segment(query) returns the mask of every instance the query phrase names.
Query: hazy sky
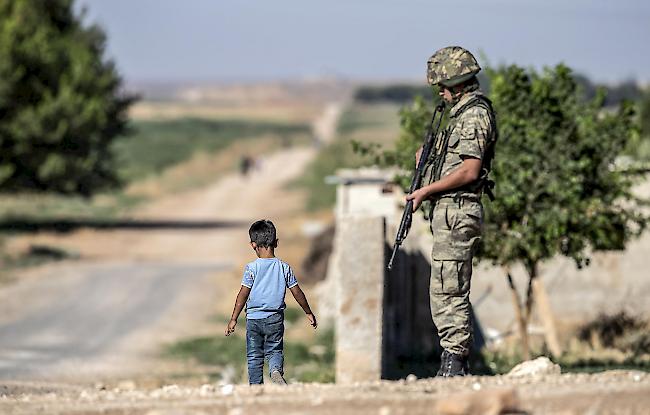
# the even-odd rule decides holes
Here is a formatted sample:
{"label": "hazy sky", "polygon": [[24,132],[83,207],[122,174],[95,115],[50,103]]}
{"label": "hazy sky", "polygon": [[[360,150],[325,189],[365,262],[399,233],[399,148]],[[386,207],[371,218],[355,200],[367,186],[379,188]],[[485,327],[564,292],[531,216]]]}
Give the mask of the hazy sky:
{"label": "hazy sky", "polygon": [[351,78],[424,80],[425,62],[437,48],[455,44],[461,45],[478,54],[482,51],[492,64],[509,63],[539,67],[563,62],[599,81],[617,81],[633,77],[650,83],[650,2],[642,0],[493,0],[436,1],[430,0],[135,0],[78,0],[78,5],[87,7],[87,21],[99,23],[108,33],[108,55],[115,59],[122,74],[128,81],[214,81],[303,78],[334,75]]}

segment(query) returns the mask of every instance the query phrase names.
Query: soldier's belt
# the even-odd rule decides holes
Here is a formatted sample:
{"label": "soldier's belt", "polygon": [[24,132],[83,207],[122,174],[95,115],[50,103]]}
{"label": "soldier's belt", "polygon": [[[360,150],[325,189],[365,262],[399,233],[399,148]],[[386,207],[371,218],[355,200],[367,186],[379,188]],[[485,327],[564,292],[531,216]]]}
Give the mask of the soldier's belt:
{"label": "soldier's belt", "polygon": [[452,193],[447,193],[440,195],[436,196],[433,198],[435,202],[454,202],[458,203],[462,200],[479,202],[481,198],[481,194],[476,193],[462,192],[456,192]]}

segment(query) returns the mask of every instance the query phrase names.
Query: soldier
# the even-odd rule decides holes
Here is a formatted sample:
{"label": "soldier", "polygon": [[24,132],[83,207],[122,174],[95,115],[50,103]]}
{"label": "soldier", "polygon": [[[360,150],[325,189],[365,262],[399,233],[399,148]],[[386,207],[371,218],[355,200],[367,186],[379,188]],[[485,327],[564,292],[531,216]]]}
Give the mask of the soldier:
{"label": "soldier", "polygon": [[[469,297],[473,255],[481,236],[483,209],[480,198],[484,191],[492,198],[491,188],[494,184],[488,178],[496,140],[496,125],[491,103],[479,90],[479,84],[476,75],[481,69],[473,55],[468,51],[456,45],[438,50],[428,61],[427,73],[428,83],[439,87],[441,99],[451,106],[448,125],[443,132],[445,139],[438,141],[447,144],[432,151],[432,159],[437,157],[443,162],[437,178],[435,170],[428,173],[428,184],[408,195],[406,200],[413,200],[413,210],[417,209],[424,200],[431,200],[430,224],[433,235],[430,292],[430,303],[433,320],[438,332],[443,351],[438,376],[448,377],[469,375],[468,357],[472,338],[471,307]],[[416,155],[416,164],[419,159],[421,148]]]}

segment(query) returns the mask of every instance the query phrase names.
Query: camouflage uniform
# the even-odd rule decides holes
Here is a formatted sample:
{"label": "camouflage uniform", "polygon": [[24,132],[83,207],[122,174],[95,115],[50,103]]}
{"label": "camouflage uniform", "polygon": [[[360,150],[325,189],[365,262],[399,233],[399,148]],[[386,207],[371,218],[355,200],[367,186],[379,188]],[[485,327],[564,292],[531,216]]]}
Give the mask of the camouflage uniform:
{"label": "camouflage uniform", "polygon": [[[469,353],[472,331],[469,295],[472,270],[472,260],[475,249],[480,240],[483,220],[483,207],[480,200],[481,189],[478,181],[444,194],[434,196],[433,209],[431,216],[431,229],[433,236],[430,293],[430,301],[433,320],[438,330],[441,346],[446,350],[457,355],[465,356]],[[482,93],[475,91],[466,94],[451,108],[449,125],[443,133],[449,135],[448,145],[442,168],[441,178],[449,174],[461,165],[465,156],[484,160],[487,148],[494,136],[493,117],[488,106],[480,105],[471,105],[467,108],[467,104],[473,101]]]}

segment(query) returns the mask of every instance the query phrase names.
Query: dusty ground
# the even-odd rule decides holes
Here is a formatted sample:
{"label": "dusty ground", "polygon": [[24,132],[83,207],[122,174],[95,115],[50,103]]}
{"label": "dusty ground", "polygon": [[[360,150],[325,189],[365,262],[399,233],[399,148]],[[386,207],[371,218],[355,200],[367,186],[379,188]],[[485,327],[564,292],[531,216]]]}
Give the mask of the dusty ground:
{"label": "dusty ground", "polygon": [[451,380],[433,379],[348,385],[299,384],[282,387],[271,385],[256,387],[224,385],[205,385],[193,388],[169,385],[156,389],[137,389],[132,385],[122,385],[122,389],[97,385],[93,388],[74,387],[69,385],[8,383],[0,387],[0,413],[17,415],[37,413],[60,414],[139,414],[155,415],[200,414],[283,414],[373,414],[386,415],[409,414],[483,414],[516,413],[574,415],[583,414],[646,414],[650,412],[650,375],[642,372],[613,371],[595,375],[565,375],[534,378],[512,379],[504,376],[488,377],[471,377]]}

